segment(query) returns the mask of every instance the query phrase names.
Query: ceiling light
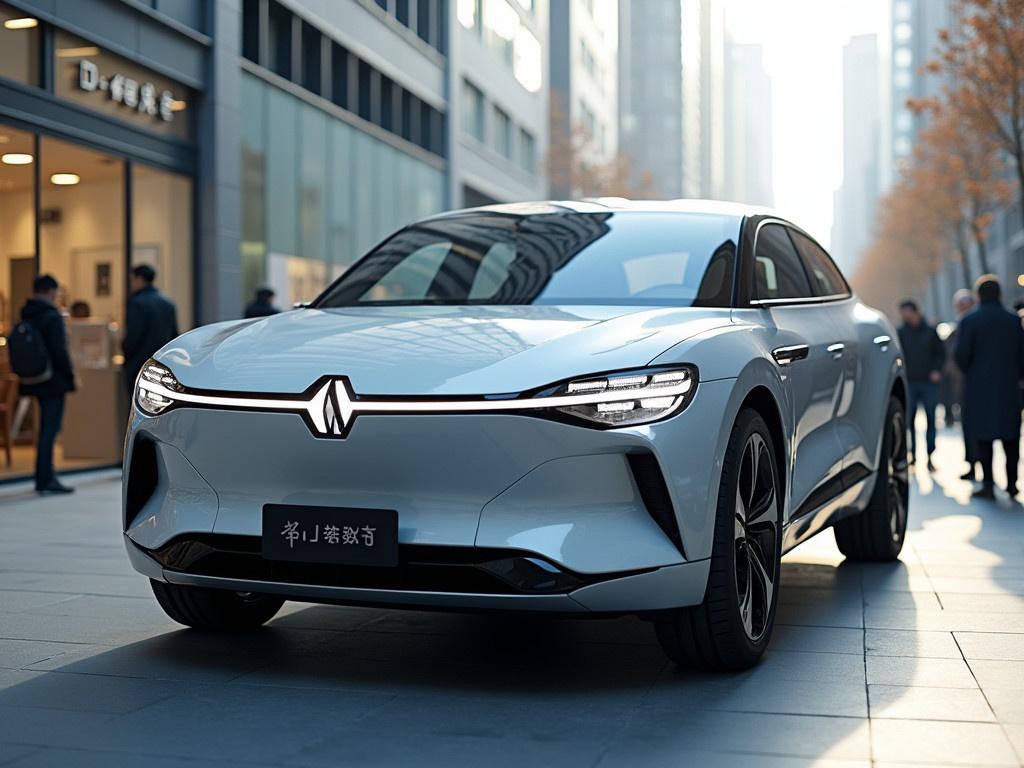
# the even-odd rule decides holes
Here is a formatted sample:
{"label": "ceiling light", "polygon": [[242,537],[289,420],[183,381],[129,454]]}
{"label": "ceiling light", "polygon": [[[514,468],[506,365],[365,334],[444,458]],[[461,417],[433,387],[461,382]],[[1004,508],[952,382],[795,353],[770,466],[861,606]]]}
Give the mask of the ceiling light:
{"label": "ceiling light", "polygon": [[69,186],[78,184],[81,181],[79,175],[72,173],[55,173],[50,176],[50,180],[54,185],[63,186]]}
{"label": "ceiling light", "polygon": [[38,22],[37,18],[27,17],[19,18],[5,20],[4,25],[5,28],[11,30],[20,30],[34,28],[38,26]]}
{"label": "ceiling light", "polygon": [[23,153],[7,153],[0,156],[0,161],[8,165],[25,165],[33,163],[33,158],[31,154]]}
{"label": "ceiling light", "polygon": [[182,100],[172,100],[170,103],[170,107],[171,111],[175,112],[184,111],[187,106],[186,101]]}
{"label": "ceiling light", "polygon": [[70,48],[58,49],[55,55],[59,58],[83,58],[93,56],[98,56],[101,50],[95,46],[83,46]]}

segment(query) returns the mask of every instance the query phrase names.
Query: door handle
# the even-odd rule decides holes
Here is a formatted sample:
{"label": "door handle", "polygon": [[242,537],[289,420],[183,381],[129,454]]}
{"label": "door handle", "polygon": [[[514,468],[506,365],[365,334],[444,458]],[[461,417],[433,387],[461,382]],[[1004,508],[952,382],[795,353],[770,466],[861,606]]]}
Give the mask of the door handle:
{"label": "door handle", "polygon": [[830,345],[826,349],[827,352],[832,355],[833,359],[839,360],[843,356],[845,349],[845,344],[836,342]]}
{"label": "door handle", "polygon": [[781,366],[788,365],[799,360],[805,359],[809,353],[809,346],[805,345],[797,345],[780,347],[772,350],[772,355],[777,364]]}
{"label": "door handle", "polygon": [[873,343],[880,348],[881,351],[887,351],[888,348],[892,341],[891,337],[887,335],[880,335],[873,338]]}

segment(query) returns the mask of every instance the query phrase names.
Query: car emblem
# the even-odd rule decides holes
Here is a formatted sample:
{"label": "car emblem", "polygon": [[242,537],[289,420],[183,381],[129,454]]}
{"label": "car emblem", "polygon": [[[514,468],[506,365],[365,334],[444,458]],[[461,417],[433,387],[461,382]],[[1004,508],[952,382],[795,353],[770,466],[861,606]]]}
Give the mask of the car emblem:
{"label": "car emblem", "polygon": [[339,437],[344,436],[351,423],[354,409],[351,396],[345,381],[341,379],[336,379],[327,382],[318,390],[311,400],[307,411],[311,418],[315,430],[321,435]]}

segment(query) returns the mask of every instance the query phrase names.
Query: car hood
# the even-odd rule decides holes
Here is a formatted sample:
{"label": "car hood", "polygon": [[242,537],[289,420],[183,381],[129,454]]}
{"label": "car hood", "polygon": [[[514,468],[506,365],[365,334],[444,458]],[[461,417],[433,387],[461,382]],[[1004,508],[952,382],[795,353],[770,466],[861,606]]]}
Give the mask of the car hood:
{"label": "car hood", "polygon": [[578,376],[645,365],[667,349],[693,335],[730,323],[728,309],[577,306],[402,306],[321,310],[303,309],[256,320],[219,323],[191,331],[164,347],[156,357],[171,367],[181,383],[194,388],[251,392],[301,393],[323,375],[348,376],[356,393],[382,395],[512,394]]}

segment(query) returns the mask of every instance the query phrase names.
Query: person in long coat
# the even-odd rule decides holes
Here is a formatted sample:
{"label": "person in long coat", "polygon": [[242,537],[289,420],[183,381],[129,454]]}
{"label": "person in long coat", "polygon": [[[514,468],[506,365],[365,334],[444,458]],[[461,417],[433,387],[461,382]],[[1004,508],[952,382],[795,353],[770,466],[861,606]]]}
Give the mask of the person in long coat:
{"label": "person in long coat", "polygon": [[1017,493],[1017,486],[1021,421],[1021,394],[1019,383],[1024,373],[1024,328],[1019,317],[1002,306],[999,280],[990,274],[979,278],[976,289],[979,301],[978,307],[963,318],[959,326],[955,354],[957,364],[964,373],[964,407],[968,417],[965,423],[966,437],[976,446],[983,473],[982,486],[973,493],[976,497],[994,499],[994,483],[992,469],[994,440],[1000,440],[1006,457],[1007,492],[1014,498]]}

